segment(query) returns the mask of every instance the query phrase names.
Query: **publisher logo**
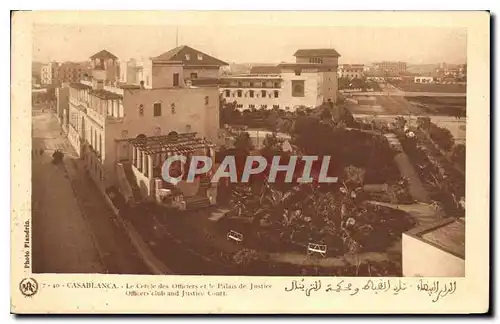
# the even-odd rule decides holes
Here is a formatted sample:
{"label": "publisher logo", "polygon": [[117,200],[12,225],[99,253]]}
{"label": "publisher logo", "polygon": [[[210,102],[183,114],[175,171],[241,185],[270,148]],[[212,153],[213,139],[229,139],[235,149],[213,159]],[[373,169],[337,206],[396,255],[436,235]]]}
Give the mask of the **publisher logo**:
{"label": "publisher logo", "polygon": [[19,283],[19,288],[22,294],[27,297],[30,297],[36,294],[38,290],[38,284],[36,280],[32,278],[25,278]]}

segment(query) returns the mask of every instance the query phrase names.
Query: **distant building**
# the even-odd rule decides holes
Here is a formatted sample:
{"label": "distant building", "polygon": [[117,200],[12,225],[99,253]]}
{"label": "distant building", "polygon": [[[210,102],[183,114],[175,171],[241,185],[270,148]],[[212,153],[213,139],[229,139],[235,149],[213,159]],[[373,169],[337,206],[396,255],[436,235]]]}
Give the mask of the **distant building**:
{"label": "distant building", "polygon": [[338,68],[338,78],[358,79],[362,79],[364,76],[364,65],[362,64],[340,64]]}
{"label": "distant building", "polygon": [[307,107],[314,108],[325,102],[337,102],[338,82],[337,72],[339,53],[333,49],[300,49],[293,55],[297,58],[295,63],[284,63],[274,66],[265,66],[253,67],[250,74],[233,75],[222,78],[220,86],[220,90],[224,100],[237,103],[237,109],[276,109],[295,110],[300,107]]}
{"label": "distant building", "polygon": [[434,78],[433,77],[423,76],[416,76],[413,81],[415,82],[413,83],[432,83],[434,82]]}
{"label": "distant building", "polygon": [[85,62],[80,63],[74,62],[69,62],[61,63],[55,62],[51,62],[46,64],[41,67],[41,81],[42,85],[54,85],[59,86],[63,83],[77,82],[82,79],[86,74],[90,73],[90,67],[89,63]]}
{"label": "distant building", "polygon": [[404,74],[407,72],[407,63],[398,61],[397,62],[391,61],[385,61],[381,62],[377,62],[373,63],[373,69],[377,74],[385,76],[395,76],[399,75]]}
{"label": "distant building", "polygon": [[403,234],[402,245],[403,276],[408,277],[461,277],[465,275],[465,219],[450,218],[430,225],[415,228]]}
{"label": "distant building", "polygon": [[459,79],[456,81],[465,81],[467,76],[467,64],[451,64],[441,63],[435,71],[434,75],[439,81],[448,80]]}

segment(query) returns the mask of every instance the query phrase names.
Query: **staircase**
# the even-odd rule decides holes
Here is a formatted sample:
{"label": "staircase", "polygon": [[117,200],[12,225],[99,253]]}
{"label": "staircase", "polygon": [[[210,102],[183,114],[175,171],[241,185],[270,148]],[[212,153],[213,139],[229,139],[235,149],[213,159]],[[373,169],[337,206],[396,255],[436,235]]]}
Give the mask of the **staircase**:
{"label": "staircase", "polygon": [[185,197],[184,200],[186,204],[186,210],[195,210],[208,207],[210,206],[210,202],[208,198],[205,196],[194,195],[196,196]]}
{"label": "staircase", "polygon": [[132,190],[132,192],[133,198],[135,202],[138,202],[142,200],[142,198],[139,187],[137,185],[136,178],[134,174],[133,175],[132,167],[130,163],[123,163],[123,168],[125,175]]}

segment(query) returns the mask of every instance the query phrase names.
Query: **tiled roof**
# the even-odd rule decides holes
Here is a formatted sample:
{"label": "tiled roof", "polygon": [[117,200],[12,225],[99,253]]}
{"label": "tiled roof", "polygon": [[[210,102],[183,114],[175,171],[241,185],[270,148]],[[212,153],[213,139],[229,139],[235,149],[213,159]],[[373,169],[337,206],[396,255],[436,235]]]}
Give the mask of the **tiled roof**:
{"label": "tiled roof", "polygon": [[300,49],[293,55],[296,57],[308,57],[312,56],[325,57],[331,56],[329,57],[340,57],[341,55],[334,49]]}
{"label": "tiled roof", "polygon": [[106,100],[120,99],[124,98],[120,95],[116,93],[101,89],[96,89],[98,90],[93,90],[91,93],[97,97]]}
{"label": "tiled roof", "polygon": [[250,73],[253,74],[276,74],[281,72],[281,68],[278,66],[252,66]]}
{"label": "tiled roof", "polygon": [[122,89],[140,89],[140,85],[130,84],[120,84],[118,87]]}
{"label": "tiled roof", "polygon": [[104,59],[117,59],[117,57],[108,51],[104,49],[103,50],[97,53],[92,56],[91,55],[91,59],[97,59],[95,58]]}
{"label": "tiled roof", "polygon": [[[208,65],[225,66],[229,64],[213,57],[202,52],[185,45],[182,45],[160,55],[154,58],[153,57],[153,61],[182,61],[186,66],[193,65]],[[202,58],[200,61],[198,58],[198,54],[202,54]],[[188,61],[186,55],[190,56]]]}

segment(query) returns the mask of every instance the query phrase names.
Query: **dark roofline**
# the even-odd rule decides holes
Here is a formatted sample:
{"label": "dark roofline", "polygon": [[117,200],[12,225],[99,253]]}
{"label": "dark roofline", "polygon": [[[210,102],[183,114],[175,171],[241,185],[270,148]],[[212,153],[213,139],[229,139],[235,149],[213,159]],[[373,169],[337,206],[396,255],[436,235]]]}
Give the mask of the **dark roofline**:
{"label": "dark roofline", "polygon": [[90,57],[91,59],[100,58],[102,57],[107,58],[117,59],[119,58],[105,49],[102,50],[95,54]]}

